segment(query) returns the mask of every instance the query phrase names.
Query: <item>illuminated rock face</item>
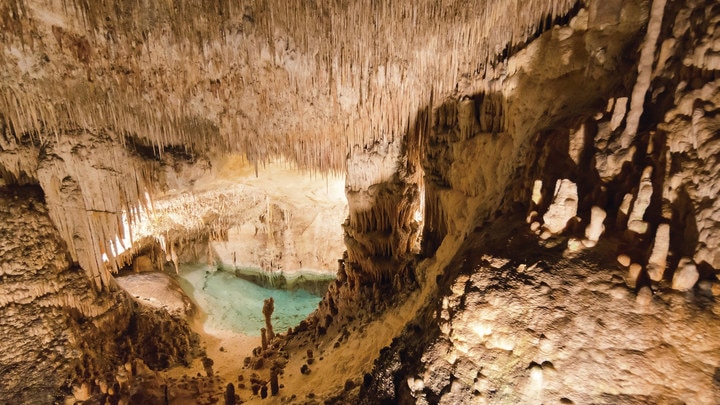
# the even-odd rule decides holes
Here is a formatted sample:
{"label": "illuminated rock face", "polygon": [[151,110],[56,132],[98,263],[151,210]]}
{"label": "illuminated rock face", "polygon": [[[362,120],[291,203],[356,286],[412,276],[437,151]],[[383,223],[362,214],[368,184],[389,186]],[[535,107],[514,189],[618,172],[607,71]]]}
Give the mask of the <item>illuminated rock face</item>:
{"label": "illuminated rock face", "polygon": [[567,260],[558,252],[550,253],[537,246],[536,237],[530,233],[514,231],[510,221],[503,228],[494,226],[472,237],[456,257],[453,266],[460,269],[435,307],[424,314],[381,356],[367,390],[359,395],[370,403],[389,400],[405,403],[502,404],[507,403],[654,403],[679,401],[706,404],[716,403],[720,398],[718,387],[718,363],[720,359],[720,309],[713,296],[702,291],[693,297],[665,289],[649,295],[645,303],[624,285],[621,271],[614,266],[598,265],[595,259],[583,254]]}
{"label": "illuminated rock face", "polygon": [[[187,363],[196,351],[197,337],[189,329],[187,322],[171,317],[163,310],[150,310],[139,307],[123,290],[98,293],[92,289],[91,282],[80,268],[70,264],[70,255],[50,220],[41,191],[34,186],[4,190],[0,197],[0,255],[2,259],[0,293],[0,328],[3,338],[0,344],[1,375],[0,397],[12,403],[52,403],[66,396],[97,400],[104,386],[104,394],[125,376],[125,365],[140,361],[156,370]],[[129,386],[114,389],[128,393]]]}
{"label": "illuminated rock face", "polygon": [[[492,69],[489,63],[507,47],[525,42],[549,19],[565,14],[575,5],[572,0],[525,1],[470,7],[463,1],[440,5],[432,1],[379,4],[365,0],[337,7],[280,1],[238,3],[225,0],[211,4],[198,0],[184,0],[177,4],[117,5],[54,1],[14,0],[0,5],[3,75],[0,84],[0,129],[3,134],[0,164],[7,182],[39,182],[39,162],[49,160],[50,184],[44,185],[52,215],[73,256],[101,289],[110,280],[100,257],[113,251],[110,242],[123,235],[121,212],[144,207],[146,194],[163,188],[154,172],[134,162],[119,149],[97,163],[59,154],[61,161],[54,158],[54,150],[66,145],[75,153],[91,150],[89,143],[101,143],[108,148],[141,149],[146,158],[169,166],[166,156],[187,153],[193,156],[239,152],[257,165],[282,156],[300,168],[316,173],[345,172],[347,153],[389,143],[401,148],[408,128],[420,127],[418,111],[449,94],[468,73],[476,77]],[[49,192],[67,177],[66,187],[77,191],[72,204]],[[97,185],[103,185],[108,189],[98,194]],[[482,122],[493,119],[491,114],[484,114]],[[103,139],[88,140],[85,135]]]}
{"label": "illuminated rock face", "polygon": [[[709,404],[718,372],[697,364],[680,364],[672,358],[718,351],[712,338],[703,346],[690,346],[694,331],[717,336],[717,318],[709,311],[697,311],[667,288],[708,296],[718,292],[718,130],[719,91],[716,23],[720,9],[716,2],[612,1],[532,1],[492,2],[470,9],[465,2],[352,2],[335,8],[306,2],[203,2],[191,0],[142,6],[132,2],[98,7],[76,2],[13,1],[1,4],[0,173],[5,185],[34,184],[43,188],[49,216],[66,246],[71,262],[86,273],[68,284],[82,296],[74,306],[115,296],[112,274],[132,256],[113,258],[135,217],[149,211],[153,201],[190,188],[228,152],[243,155],[255,168],[281,157],[314,174],[345,173],[348,214],[342,228],[346,250],[335,281],[310,323],[318,336],[370,312],[373,316],[409,288],[415,289],[417,315],[406,341],[416,343],[408,353],[396,346],[383,353],[373,377],[362,387],[364,398],[454,403],[551,401],[622,402],[626,394],[643,403],[686,398]],[[269,268],[276,267],[275,252],[283,252],[283,268],[301,260],[287,242],[289,210],[269,203],[258,217],[262,249],[272,250]],[[234,228],[209,211],[196,231],[221,243]],[[493,253],[475,242],[481,237],[503,246],[513,235],[522,235],[523,245]],[[690,378],[642,397],[642,386],[667,387],[674,372],[658,369],[664,363]],[[178,261],[180,244],[168,237],[159,261]],[[581,385],[590,369],[599,371],[604,387]],[[613,338],[627,329],[642,336],[640,349],[633,339]],[[22,305],[26,293],[11,293],[6,308]],[[348,379],[368,371],[369,363],[347,368]],[[45,291],[44,274],[21,281]],[[638,373],[626,377],[623,362],[627,356]],[[604,259],[622,257],[620,270],[605,264]],[[516,216],[528,216],[532,228],[512,222]],[[42,321],[49,326],[68,315],[60,313]],[[2,257],[1,264],[14,267],[20,259]],[[493,224],[498,237],[481,236]],[[653,334],[659,327],[670,331],[661,339]],[[431,259],[416,266],[417,252]],[[8,235],[23,225],[9,222]]]}
{"label": "illuminated rock face", "polygon": [[[537,125],[528,134],[521,125],[503,124],[516,148],[529,151],[524,160],[515,158],[503,196],[490,217],[484,215],[493,195],[485,195],[476,216],[461,214],[473,195],[449,174],[462,169],[468,181],[473,173],[495,170],[507,160],[485,163],[462,159],[463,154],[482,156],[486,149],[471,150],[463,135],[465,126],[453,121],[433,138],[446,145],[432,148],[425,165],[428,193],[428,223],[443,231],[435,261],[449,254],[453,260],[439,271],[434,306],[420,313],[381,355],[359,396],[369,403],[381,401],[417,403],[510,403],[661,402],[684,401],[712,404],[718,402],[718,359],[685,362],[682,358],[704,358],[707,349],[716,353],[720,341],[711,337],[696,347],[696,336],[717,336],[720,327],[716,299],[720,286],[712,245],[717,198],[708,194],[717,188],[715,149],[720,125],[717,118],[719,83],[713,55],[696,49],[707,41],[705,17],[684,23],[691,15],[718,16],[720,7],[711,2],[666,5],[661,1],[648,4],[649,19],[643,41],[618,46],[641,50],[640,60],[616,65],[616,88],[573,87],[571,70],[561,79],[567,86],[545,102],[540,92],[518,92],[551,111],[587,111],[549,114],[557,120],[546,125],[530,106],[514,114],[510,109],[520,102],[504,87],[503,117],[519,117],[520,123]],[[516,55],[518,62],[538,44],[547,41],[544,57],[563,50],[562,43],[580,40],[564,27],[544,35]],[[603,24],[602,35],[620,45],[623,31]],[[518,73],[508,75],[505,83],[519,83],[523,68],[532,71],[534,64],[518,63]],[[556,110],[561,96],[577,95],[575,105]],[[578,188],[564,196],[561,192],[563,179],[570,179]],[[597,39],[591,16],[582,40]],[[431,209],[433,188],[446,197]],[[454,234],[464,242],[448,252],[442,248],[452,244]],[[513,203],[521,199],[530,203],[531,213]],[[553,81],[545,80],[544,92],[553,89]],[[699,169],[700,156],[706,157],[703,174]],[[594,104],[582,102],[593,98],[587,92],[599,98]],[[663,69],[651,68],[659,60]],[[505,179],[495,175],[495,185]]]}

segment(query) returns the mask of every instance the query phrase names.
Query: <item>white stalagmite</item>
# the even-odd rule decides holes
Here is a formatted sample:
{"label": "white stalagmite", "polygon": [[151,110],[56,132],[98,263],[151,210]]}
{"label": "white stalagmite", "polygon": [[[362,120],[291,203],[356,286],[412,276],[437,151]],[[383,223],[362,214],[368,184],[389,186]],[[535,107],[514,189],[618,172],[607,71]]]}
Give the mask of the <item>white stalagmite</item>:
{"label": "white stalagmite", "polygon": [[663,277],[667,264],[667,257],[670,245],[670,224],[660,224],[657,229],[651,255],[648,261],[647,269],[649,277],[654,281],[660,281]]}
{"label": "white stalagmite", "polygon": [[650,165],[643,170],[640,183],[633,207],[628,219],[628,229],[634,232],[641,234],[646,233],[648,224],[644,220],[645,211],[650,204],[653,191],[652,179],[651,178],[653,169]]}
{"label": "white stalagmite", "polygon": [[552,234],[558,234],[562,232],[567,225],[568,221],[577,215],[578,201],[577,185],[569,179],[558,179],[555,186],[554,195],[553,200],[547,211],[543,216],[544,228]]}
{"label": "white stalagmite", "polygon": [[532,195],[531,199],[534,205],[537,206],[542,202],[542,187],[543,183],[542,180],[538,179],[533,182],[533,186]]}
{"label": "white stalagmite", "polygon": [[681,291],[687,291],[693,288],[693,287],[700,277],[695,263],[691,258],[683,257],[680,261],[672,279],[672,288]]}
{"label": "white stalagmite", "polygon": [[629,216],[631,206],[633,199],[633,195],[629,193],[624,195],[618,211],[616,222],[618,227],[622,227],[626,226],[628,216]]}
{"label": "white stalagmite", "polygon": [[600,237],[604,231],[605,227],[603,223],[607,215],[604,209],[597,206],[593,206],[591,210],[591,217],[590,224],[586,227],[585,234],[585,240],[583,240],[583,244],[587,247],[592,247],[596,245]]}

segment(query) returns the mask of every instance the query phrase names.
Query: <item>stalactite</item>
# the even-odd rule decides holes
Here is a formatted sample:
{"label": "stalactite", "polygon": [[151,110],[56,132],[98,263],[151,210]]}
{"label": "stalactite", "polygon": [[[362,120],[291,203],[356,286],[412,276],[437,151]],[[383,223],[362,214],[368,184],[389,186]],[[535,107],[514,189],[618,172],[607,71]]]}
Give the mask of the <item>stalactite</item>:
{"label": "stalactite", "polygon": [[[528,40],[528,27],[550,13],[553,17],[570,9],[575,1],[558,1],[548,10],[543,3],[523,5],[520,24],[503,24],[519,4],[516,0],[509,5],[489,1],[484,7],[473,9],[455,1],[441,8],[413,2],[393,4],[391,16],[379,13],[372,18],[363,11],[374,8],[370,0],[353,3],[341,12],[334,9],[330,16],[318,15],[316,7],[291,7],[279,0],[268,2],[266,10],[253,9],[255,23],[244,33],[267,43],[270,55],[275,64],[283,60],[285,49],[275,47],[277,27],[282,27],[287,32],[280,33],[301,53],[318,55],[316,60],[299,61],[313,66],[317,75],[309,77],[292,70],[287,76],[291,82],[303,84],[284,88],[279,82],[275,93],[284,98],[288,88],[303,92],[313,92],[322,87],[313,85],[310,80],[326,83],[330,90],[318,101],[336,111],[341,129],[359,118],[367,121],[348,134],[351,144],[363,144],[376,137],[403,133],[408,126],[410,117],[431,93],[445,94],[455,82],[462,66],[477,64],[474,48],[500,49],[510,41],[516,43]],[[94,31],[90,38],[94,48],[111,48],[119,56],[130,50],[121,40],[123,35],[131,36],[133,32],[146,32],[142,47],[132,51],[152,55],[151,59],[163,54],[153,40],[163,41],[177,48],[179,60],[210,58],[217,52],[222,61],[248,60],[229,45],[234,40],[226,27],[242,16],[243,7],[231,7],[229,2],[208,4],[194,0],[183,0],[172,6],[163,2],[152,5],[129,4],[117,7],[102,3],[76,2],[64,11],[69,19],[81,18],[82,24],[101,34],[105,17],[118,24],[107,44]],[[152,79],[140,80],[134,75],[117,79],[138,81],[134,85],[113,94],[107,105],[96,103],[94,98],[109,93],[102,90],[73,101],[71,92],[62,89],[41,98],[46,100],[67,99],[67,123],[58,122],[54,108],[37,112],[37,106],[51,104],[34,102],[42,96],[24,90],[27,101],[8,110],[28,112],[11,119],[18,133],[50,127],[55,128],[78,122],[95,127],[111,126],[120,132],[137,133],[150,137],[161,153],[163,148],[172,144],[184,144],[206,138],[187,135],[194,131],[196,115],[186,122],[187,103],[171,102],[182,94],[173,95],[164,102],[157,98],[151,103],[137,103],[144,97],[159,97],[159,92],[134,91],[159,76],[156,70]],[[299,154],[293,154],[274,128],[260,126],[261,138],[269,144],[256,144],[250,152],[264,161],[267,153],[290,154],[292,158],[307,169],[342,170],[344,153],[336,154],[324,150],[313,155],[324,159],[308,161]],[[358,109],[338,108],[338,88],[357,88],[361,94],[354,104]],[[431,46],[436,59],[420,58],[410,64],[404,63],[420,44]],[[219,127],[224,144],[245,145],[233,138],[247,136],[243,132]],[[187,31],[196,33],[202,49],[201,53],[185,43]],[[395,31],[417,33],[408,41],[392,41]],[[360,70],[336,68],[338,54],[350,66],[361,66]],[[185,71],[188,85],[204,76],[201,72]],[[329,131],[316,139],[321,144],[336,138],[337,131]],[[276,104],[270,91],[263,104],[269,107]],[[164,38],[160,30],[167,26],[175,39]],[[312,131],[309,127],[291,129],[288,133]],[[496,55],[491,52],[479,64],[485,65]],[[407,77],[424,82],[408,87]],[[436,39],[446,32],[456,33],[443,41]],[[152,116],[143,116],[148,106],[155,110]],[[458,8],[463,13],[451,14],[444,10]],[[95,106],[97,114],[84,114]],[[305,26],[297,21],[317,21]],[[60,36],[75,35],[69,30]],[[343,141],[332,146],[342,148]],[[356,32],[364,33],[358,41]],[[209,44],[221,44],[211,49]],[[81,82],[75,89],[85,87]]]}
{"label": "stalactite", "polygon": [[626,125],[621,137],[620,141],[622,148],[628,148],[631,144],[635,137],[642,113],[647,91],[650,85],[655,55],[657,41],[660,33],[666,2],[666,0],[653,0],[646,35],[640,53],[640,59],[638,65],[638,74],[630,101],[630,108],[626,120]]}
{"label": "stalactite", "polygon": [[[5,128],[3,149],[29,143],[43,149],[66,142],[75,145],[90,144],[83,134],[87,131],[107,139],[108,144],[147,147],[152,159],[163,159],[173,147],[190,154],[218,148],[241,152],[259,165],[279,156],[312,173],[344,173],[347,168],[350,191],[391,180],[396,170],[397,145],[408,145],[405,172],[417,171],[430,121],[449,128],[459,123],[463,139],[474,133],[477,126],[490,133],[504,130],[503,101],[485,96],[475,112],[473,99],[429,111],[434,102],[451,93],[469,66],[489,66],[506,46],[522,43],[535,34],[530,28],[549,14],[553,18],[570,10],[576,1],[556,0],[549,9],[544,2],[488,1],[481,7],[470,7],[458,0],[442,5],[427,1],[386,4],[363,0],[337,8],[321,9],[315,4],[268,0],[265,7],[226,0],[208,3],[199,0],[147,3],[72,2],[15,0],[0,6],[0,30],[7,38],[0,47],[2,71],[9,73],[0,81],[0,121]],[[36,175],[49,197],[50,214],[68,244],[72,255],[101,287],[107,284],[110,273],[127,263],[114,253],[124,247],[125,227],[136,219],[132,209],[152,195],[153,170],[140,163],[128,168],[126,156],[114,155],[106,164],[118,174],[98,176],[96,181],[83,173],[93,171],[66,152],[61,161],[43,162]],[[373,248],[373,254],[386,257],[401,255],[407,251],[403,228],[411,221],[416,207],[402,202],[413,198],[396,194],[371,209],[352,211],[349,226],[359,233],[396,233],[396,237]],[[25,45],[28,30],[35,30],[53,58],[33,67],[39,77],[32,82],[12,80],[24,76],[16,57],[34,55]],[[444,236],[446,226],[439,194],[429,190],[427,227]],[[383,147],[379,160],[353,162],[346,159],[349,148]],[[50,27],[32,15],[41,5],[64,17],[63,26]],[[168,234],[162,243],[171,256],[182,237]],[[61,193],[60,186],[66,174],[77,181],[77,190]],[[207,237],[223,240],[227,228],[217,223]],[[27,165],[1,163],[20,179]],[[61,82],[54,79],[60,66],[66,75]],[[399,32],[413,34],[396,41]]]}

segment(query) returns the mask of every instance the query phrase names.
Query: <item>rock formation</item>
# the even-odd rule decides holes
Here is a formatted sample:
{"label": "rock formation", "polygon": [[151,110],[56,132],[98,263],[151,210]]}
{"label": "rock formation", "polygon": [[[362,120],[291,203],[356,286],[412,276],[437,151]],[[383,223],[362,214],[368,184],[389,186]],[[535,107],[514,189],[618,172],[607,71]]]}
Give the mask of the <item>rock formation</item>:
{"label": "rock formation", "polygon": [[[12,402],[149,401],[160,398],[158,369],[189,361],[196,343],[185,322],[163,311],[142,307],[118,287],[114,277],[121,268],[175,268],[190,255],[241,267],[228,241],[249,240],[249,257],[267,271],[338,263],[337,275],[315,313],[285,336],[275,336],[271,326],[272,300],[264,309],[267,339],[247,366],[259,374],[242,394],[267,397],[270,377],[270,393],[288,402],[324,400],[339,403],[636,403],[659,402],[718,403],[719,325],[717,310],[720,229],[719,216],[720,5],[710,0],[588,0],[487,1],[473,5],[454,0],[321,2],[245,1],[106,2],[11,0],[0,3],[0,273],[3,349],[0,396]],[[323,217],[304,215],[303,207],[335,207],[311,192],[304,205],[287,203],[267,190],[250,194],[250,178],[279,163],[320,179],[344,174],[347,206]],[[201,375],[191,387],[218,400],[231,385]],[[164,397],[188,391],[190,382],[167,382]],[[337,231],[324,233],[324,221],[336,221]]]}
{"label": "rock formation", "polygon": [[110,291],[95,292],[91,281],[81,269],[71,263],[71,256],[51,222],[41,191],[34,186],[4,190],[0,195],[0,254],[2,258],[2,289],[0,329],[4,337],[0,346],[2,369],[1,373],[0,398],[13,403],[49,403],[65,398],[99,403],[128,396],[133,387],[123,384],[127,381],[125,366],[137,360],[156,370],[179,364],[188,364],[197,349],[197,337],[180,316],[172,317],[164,310],[147,308],[133,301],[131,297],[113,285]]}
{"label": "rock formation", "polygon": [[233,384],[229,383],[227,386],[224,400],[225,404],[226,405],[235,405],[237,402],[235,396],[235,388]]}
{"label": "rock formation", "polygon": [[274,310],[274,301],[272,296],[264,301],[262,311],[265,321],[265,335],[267,336],[267,340],[270,341],[275,338],[275,334],[273,330],[271,318]]}
{"label": "rock formation", "polygon": [[547,211],[543,216],[544,227],[549,234],[559,234],[565,229],[569,221],[576,216],[578,206],[577,187],[575,183],[567,179],[561,179],[556,182],[552,201]]}
{"label": "rock formation", "polygon": [[[515,200],[532,202],[525,224],[542,219],[546,233],[564,238],[545,242],[516,229],[510,218],[520,219],[513,204],[497,204],[499,211],[475,209],[476,216],[464,221],[457,207],[473,198],[472,192],[444,203],[445,235],[435,260],[441,260],[442,244],[451,244],[453,233],[463,242],[437,277],[443,281],[433,301],[436,306],[418,314],[397,340],[383,350],[359,395],[365,403],[392,401],[416,403],[492,403],[672,401],[718,402],[715,366],[691,365],[673,360],[648,341],[637,357],[616,353],[636,346],[637,338],[618,338],[612,329],[634,334],[645,327],[609,325],[614,310],[635,313],[641,323],[663,323],[650,328],[664,331],[663,343],[673,353],[692,352],[686,325],[698,321],[691,329],[714,335],[719,326],[714,311],[692,312],[692,300],[698,299],[715,308],[713,287],[718,284],[716,267],[706,260],[711,256],[703,241],[713,237],[709,226],[703,235],[696,214],[713,211],[716,199],[705,194],[716,182],[695,171],[694,155],[714,148],[708,140],[692,147],[692,120],[709,125],[705,112],[715,110],[714,93],[719,87],[712,55],[694,50],[708,25],[697,20],[698,28],[680,22],[694,13],[699,16],[720,11],[716,5],[708,3],[666,4],[660,1],[649,4],[649,21],[635,75],[631,74],[624,91],[595,89],[607,99],[587,115],[568,120],[559,113],[548,130],[541,130],[543,118],[525,119],[509,128],[516,149],[522,150],[522,124],[538,124],[533,154],[509,172],[514,180],[502,194],[506,198],[515,191],[524,197]],[[461,158],[469,145],[454,152],[446,146],[443,159],[429,153],[425,173],[444,173],[431,179],[449,194],[466,190],[448,176],[457,166],[469,180],[474,168],[495,169],[499,160],[471,165]],[[603,26],[604,36],[622,25],[631,5],[589,5],[586,33]],[[566,319],[564,296],[576,298],[588,294],[589,309],[580,311],[582,319]],[[623,273],[587,257],[609,250],[619,253]],[[654,379],[610,377],[637,360],[628,370],[641,369]],[[565,28],[558,28],[544,38],[568,41],[575,37]],[[570,249],[580,230],[586,229],[587,250]],[[602,384],[594,384],[582,374],[589,370],[609,378]],[[681,375],[687,379],[681,391],[664,388]],[[555,270],[561,280],[573,279],[570,289],[552,284]],[[695,262],[703,257],[707,280],[700,287],[701,272]],[[668,360],[667,371],[653,370],[658,357]],[[515,56],[519,60],[535,51],[533,42]],[[656,42],[660,31],[672,36],[661,48]],[[600,60],[606,63],[614,60],[609,48],[604,48]],[[567,180],[578,186],[558,199]],[[534,292],[548,302],[524,303]],[[566,226],[575,214],[584,227]],[[508,65],[530,70],[532,66],[511,60]],[[539,104],[552,111],[560,99]],[[463,132],[462,127],[452,122],[449,134]],[[567,243],[567,250],[561,255],[551,249]],[[578,127],[583,127],[586,142],[577,140]],[[569,25],[578,30],[581,13]],[[688,292],[693,296],[678,296],[671,289]],[[651,69],[658,57],[664,69]],[[579,281],[587,277],[602,277],[602,281]],[[503,116],[517,117],[521,114],[505,110]],[[705,195],[703,205],[691,195]],[[518,102],[511,98],[504,103],[514,107]],[[524,83],[515,78],[513,91]],[[539,262],[516,260],[542,257]],[[552,81],[544,81],[544,89],[552,88]],[[513,317],[513,305],[517,305],[519,317]],[[494,195],[483,194],[486,205]],[[612,344],[594,343],[605,340],[606,333]],[[618,224],[600,232],[602,225]],[[526,316],[521,308],[534,308]],[[637,294],[626,288],[622,277]],[[703,105],[702,112],[690,104]],[[490,307],[502,308],[494,315]],[[562,52],[562,45],[549,47]],[[718,138],[706,132],[705,139]],[[701,177],[709,182],[699,187]]]}
{"label": "rock formation", "polygon": [[[391,401],[411,403],[586,403],[600,400],[607,403],[658,402],[676,401],[711,404],[720,400],[715,375],[720,357],[719,320],[716,312],[702,310],[689,302],[696,299],[717,308],[712,296],[702,295],[690,298],[665,290],[653,294],[647,286],[637,296],[625,287],[618,268],[598,266],[586,252],[569,260],[556,253],[543,252],[541,261],[529,260],[540,253],[534,234],[515,235],[507,228],[493,226],[469,239],[453,261],[461,270],[451,278],[451,288],[443,292],[435,307],[420,314],[380,357],[360,393],[361,404]],[[698,362],[680,360],[698,351],[703,353],[705,360]],[[702,349],[694,348],[696,333],[703,333]],[[492,251],[493,255],[477,256],[477,250]],[[567,283],[568,279],[581,279],[586,281]],[[690,279],[684,286],[695,283]]]}

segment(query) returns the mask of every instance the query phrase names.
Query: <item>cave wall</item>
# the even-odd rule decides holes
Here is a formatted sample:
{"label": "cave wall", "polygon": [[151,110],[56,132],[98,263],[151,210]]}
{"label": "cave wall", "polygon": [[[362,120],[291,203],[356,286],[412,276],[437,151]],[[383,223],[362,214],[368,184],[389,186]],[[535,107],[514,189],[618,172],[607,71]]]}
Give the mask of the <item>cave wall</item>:
{"label": "cave wall", "polygon": [[165,192],[156,192],[146,208],[140,208],[134,212],[134,221],[129,221],[126,231],[118,243],[122,251],[117,258],[117,262],[124,264],[137,260],[136,256],[143,256],[152,263],[145,271],[162,269],[167,266],[177,271],[181,263],[205,263],[228,271],[245,270],[255,273],[259,270],[271,274],[306,272],[319,272],[329,276],[336,271],[336,261],[345,249],[340,225],[347,215],[347,205],[344,193],[344,178],[337,176],[314,176],[297,170],[285,162],[270,162],[257,170],[242,157],[230,155],[209,161],[199,160],[193,164],[171,165],[166,156],[159,163],[163,176],[154,185],[164,184]]}
{"label": "cave wall", "polygon": [[420,176],[418,162],[408,157],[406,146],[399,140],[388,142],[378,142],[362,151],[355,147],[349,156],[346,190],[348,201],[349,216],[344,226],[345,232],[345,241],[348,257],[345,264],[352,269],[347,276],[358,279],[351,281],[356,284],[370,283],[385,284],[391,283],[395,277],[406,277],[403,273],[403,262],[416,251],[419,226],[415,214],[420,211]]}
{"label": "cave wall", "polygon": [[0,398],[11,403],[57,403],[66,399],[83,401],[90,399],[98,403],[108,398],[114,401],[129,396],[131,388],[127,381],[131,370],[125,367],[139,361],[156,370],[179,364],[188,364],[197,351],[198,339],[184,320],[173,318],[163,310],[150,310],[133,301],[125,292],[115,287],[108,291],[99,292],[92,288],[92,281],[80,267],[72,264],[71,255],[52,223],[40,188],[26,187],[0,188],[0,256],[2,260],[1,274],[0,327],[3,337],[0,347]]}
{"label": "cave wall", "polygon": [[[567,26],[558,26],[517,52],[495,79],[486,79],[489,91],[455,97],[434,108],[429,118],[429,136],[425,138],[423,160],[426,213],[424,234],[425,254],[432,254],[448,233],[467,234],[501,208],[507,212],[515,203],[529,204],[528,222],[556,233],[573,227],[566,221],[577,216],[575,226],[583,229],[590,223],[593,206],[601,209],[608,216],[607,225],[615,230],[631,232],[626,236],[633,259],[646,265],[652,249],[653,234],[661,224],[670,224],[674,265],[683,256],[691,257],[709,275],[716,273],[713,213],[715,208],[713,169],[717,126],[714,117],[717,82],[714,53],[708,45],[715,32],[708,24],[716,10],[713,5],[688,5],[684,8],[641,3],[590,5],[568,21]],[[556,225],[551,223],[560,180],[570,181],[575,188],[575,212]],[[664,8],[652,11],[653,21],[644,20],[651,6]],[[699,159],[703,159],[704,174],[700,176]],[[640,24],[650,25],[643,33]],[[651,53],[650,60],[640,54]],[[633,104],[632,97],[643,99]]]}
{"label": "cave wall", "polygon": [[127,263],[116,260],[116,253],[128,248],[131,241],[121,242],[131,230],[130,226],[139,216],[139,212],[147,212],[151,207],[150,193],[159,193],[171,187],[185,187],[202,173],[205,162],[187,154],[168,151],[162,158],[139,145],[119,143],[113,135],[103,131],[76,130],[62,133],[57,136],[41,141],[28,134],[17,144],[5,137],[0,155],[4,163],[3,182],[8,185],[23,184],[39,185],[43,190],[51,219],[58,229],[74,263],[78,263],[93,281],[93,288],[100,289],[109,287],[110,275]]}
{"label": "cave wall", "polygon": [[[648,403],[673,402],[714,403],[718,402],[717,298],[720,293],[712,212],[716,212],[716,144],[719,135],[716,108],[720,85],[714,48],[719,8],[715,2],[591,2],[564,25],[558,25],[508,59],[495,100],[492,93],[450,99],[439,108],[436,128],[428,139],[428,158],[424,163],[427,195],[426,250],[438,260],[449,252],[453,262],[437,270],[438,292],[398,338],[381,352],[358,397],[366,403]],[[474,193],[486,187],[490,192],[474,203]],[[459,239],[463,242],[455,250],[442,250]],[[500,189],[485,186],[491,177]]]}
{"label": "cave wall", "polygon": [[[506,207],[519,200],[530,198],[527,171],[541,172],[540,165],[559,172],[578,171],[575,166],[564,164],[561,156],[553,155],[541,160],[543,145],[536,144],[539,135],[545,137],[553,134],[541,132],[566,120],[575,119],[606,103],[606,98],[630,79],[617,73],[630,70],[627,54],[637,45],[638,30],[645,21],[646,10],[640,1],[626,4],[592,4],[591,8],[581,8],[577,14],[569,16],[566,25],[557,25],[520,50],[492,75],[467,88],[464,92],[434,107],[429,117],[429,134],[422,145],[426,192],[425,253],[431,255],[449,232],[462,237],[472,231],[477,224],[490,218],[502,205]],[[482,89],[473,94],[472,89]]]}
{"label": "cave wall", "polygon": [[[515,55],[504,63],[490,67],[482,74],[464,76],[452,97],[431,103],[416,111],[414,120],[400,140],[393,138],[350,150],[347,166],[347,189],[349,218],[345,225],[347,256],[341,265],[348,282],[337,289],[355,290],[355,296],[371,297],[381,295],[382,286],[414,288],[416,273],[407,266],[419,255],[432,256],[448,234],[461,239],[500,208],[527,194],[522,174],[535,158],[537,132],[571,116],[572,112],[605,104],[605,96],[622,84],[623,77],[615,74],[618,69],[629,69],[630,65],[625,59],[627,49],[637,45],[637,31],[646,18],[645,4],[632,3],[625,5],[594,5],[592,9],[575,9],[566,17],[565,27],[556,26],[533,41],[514,50]],[[418,246],[418,235],[422,235],[422,250]],[[330,292],[346,298],[350,293]],[[368,292],[358,293],[364,283]]]}
{"label": "cave wall", "polygon": [[[546,2],[489,2],[469,9],[464,2],[353,3],[330,8],[320,4],[278,2],[206,3],[191,1],[155,5],[12,1],[0,5],[3,65],[0,87],[0,170],[5,184],[40,184],[51,216],[71,254],[97,289],[112,290],[112,281],[101,260],[115,236],[123,235],[122,209],[131,212],[164,181],[153,166],[176,156],[211,156],[235,150],[257,164],[281,155],[308,171],[347,171],[350,212],[345,227],[348,254],[340,263],[339,276],[317,313],[318,325],[324,330],[339,312],[351,313],[358,297],[386,298],[382,286],[415,286],[417,276],[408,266],[414,258],[420,224],[414,213],[424,208],[424,254],[447,253],[486,222],[519,210],[529,217],[526,226],[551,245],[567,234],[576,239],[566,246],[580,248],[593,241],[584,232],[598,206],[607,214],[606,231],[622,241],[618,253],[640,267],[638,289],[672,283],[679,265],[710,283],[717,272],[715,166],[717,127],[717,5],[710,2]],[[557,182],[576,185],[565,195],[555,191]],[[441,380],[435,396],[453,387]],[[71,285],[86,290],[79,277]],[[671,255],[662,255],[666,243]]]}

